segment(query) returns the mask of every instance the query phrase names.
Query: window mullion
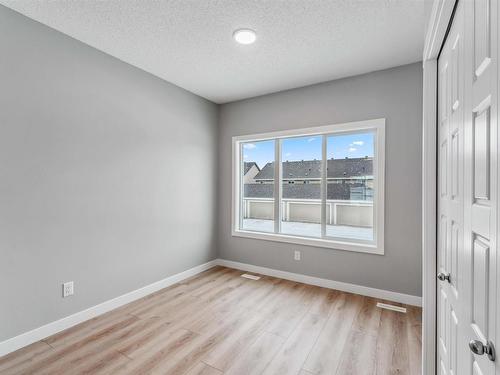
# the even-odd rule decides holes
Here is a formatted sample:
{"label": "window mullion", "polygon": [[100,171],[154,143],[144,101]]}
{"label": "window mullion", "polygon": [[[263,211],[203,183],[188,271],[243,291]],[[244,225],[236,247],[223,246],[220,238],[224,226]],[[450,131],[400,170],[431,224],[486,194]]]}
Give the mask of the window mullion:
{"label": "window mullion", "polygon": [[321,177],[321,235],[322,238],[326,237],[326,211],[327,189],[327,136],[322,134],[322,154]]}
{"label": "window mullion", "polygon": [[275,139],[275,151],[274,186],[274,233],[281,233],[281,200],[282,196],[281,181],[281,139]]}

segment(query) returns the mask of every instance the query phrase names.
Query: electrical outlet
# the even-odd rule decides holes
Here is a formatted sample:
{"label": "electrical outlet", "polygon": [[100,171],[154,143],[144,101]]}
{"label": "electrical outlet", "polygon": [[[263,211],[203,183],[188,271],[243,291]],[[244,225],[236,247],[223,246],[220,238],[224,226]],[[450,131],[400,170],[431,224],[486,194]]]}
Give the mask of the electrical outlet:
{"label": "electrical outlet", "polygon": [[62,284],[63,288],[63,298],[70,296],[74,294],[74,282],[72,281],[68,282],[66,282]]}
{"label": "electrical outlet", "polygon": [[294,260],[299,261],[301,260],[301,252],[299,251],[295,251],[294,254]]}

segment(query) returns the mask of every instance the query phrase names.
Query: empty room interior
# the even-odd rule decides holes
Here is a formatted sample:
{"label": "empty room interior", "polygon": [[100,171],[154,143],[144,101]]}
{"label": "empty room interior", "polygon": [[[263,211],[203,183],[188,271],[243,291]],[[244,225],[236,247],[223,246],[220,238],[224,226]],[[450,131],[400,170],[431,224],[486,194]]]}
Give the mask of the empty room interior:
{"label": "empty room interior", "polygon": [[500,344],[500,185],[498,113],[500,6],[495,0],[0,0],[0,374],[337,375],[500,375],[497,348]]}

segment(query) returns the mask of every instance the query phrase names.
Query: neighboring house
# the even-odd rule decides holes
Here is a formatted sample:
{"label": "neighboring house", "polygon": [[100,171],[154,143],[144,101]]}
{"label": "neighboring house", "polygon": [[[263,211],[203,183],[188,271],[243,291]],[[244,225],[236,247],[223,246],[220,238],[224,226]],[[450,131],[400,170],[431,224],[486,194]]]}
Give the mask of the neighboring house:
{"label": "neighboring house", "polygon": [[[373,158],[369,157],[363,158],[327,159],[327,178],[329,183],[335,182],[344,183],[357,183],[367,181],[373,181]],[[283,177],[283,182],[292,184],[295,183],[319,183],[321,178],[321,160],[303,160],[301,161],[286,161],[282,163]],[[274,169],[274,163],[267,163],[255,177],[256,183],[273,183]]]}
{"label": "neighboring house", "polygon": [[255,183],[254,177],[261,171],[257,164],[254,162],[245,162],[244,165],[244,175],[243,180],[244,184]]}
{"label": "neighboring house", "polygon": [[[373,200],[373,158],[366,157],[364,158],[340,159],[327,159],[327,200]],[[321,177],[321,160],[306,160],[304,161],[283,161],[283,186],[282,190],[283,198],[298,199],[320,199],[321,193],[320,187]],[[245,197],[260,198],[273,198],[274,163],[268,163],[253,177],[254,182],[245,183]]]}

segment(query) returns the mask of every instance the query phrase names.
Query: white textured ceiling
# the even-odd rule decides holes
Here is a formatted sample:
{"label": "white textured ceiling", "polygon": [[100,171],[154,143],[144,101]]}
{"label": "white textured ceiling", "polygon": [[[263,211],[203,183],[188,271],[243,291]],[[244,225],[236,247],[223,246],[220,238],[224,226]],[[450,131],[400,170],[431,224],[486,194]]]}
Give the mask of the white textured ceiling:
{"label": "white textured ceiling", "polygon": [[[429,0],[175,0],[0,0],[5,5],[25,15],[144,70],[217,103],[221,103],[415,62],[421,59],[424,36],[424,2]],[[232,38],[233,30],[243,27],[254,29],[259,37],[254,45],[237,45]]]}

